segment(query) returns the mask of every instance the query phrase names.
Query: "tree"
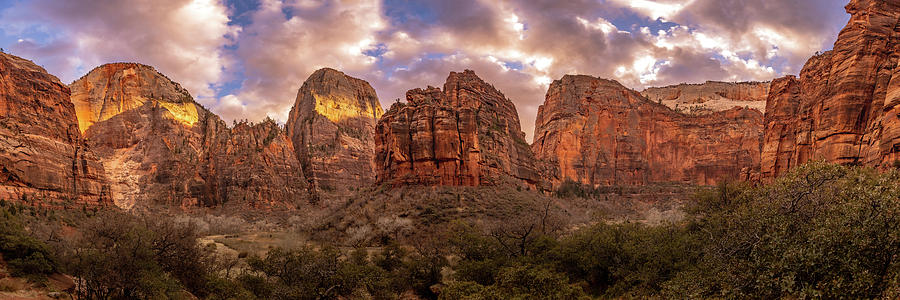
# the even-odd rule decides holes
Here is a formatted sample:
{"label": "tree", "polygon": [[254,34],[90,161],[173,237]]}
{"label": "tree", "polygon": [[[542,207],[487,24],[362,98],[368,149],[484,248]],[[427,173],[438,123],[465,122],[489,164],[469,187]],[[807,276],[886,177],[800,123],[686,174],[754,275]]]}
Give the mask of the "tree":
{"label": "tree", "polygon": [[785,298],[896,298],[900,275],[900,211],[900,172],[893,170],[884,173],[863,167],[850,167],[814,162],[798,168],[771,184],[754,188],[746,186],[723,185],[716,190],[701,196],[692,210],[695,217],[691,225],[699,233],[702,258],[694,269],[681,273],[669,286],[666,291],[671,297],[680,298],[734,297]]}

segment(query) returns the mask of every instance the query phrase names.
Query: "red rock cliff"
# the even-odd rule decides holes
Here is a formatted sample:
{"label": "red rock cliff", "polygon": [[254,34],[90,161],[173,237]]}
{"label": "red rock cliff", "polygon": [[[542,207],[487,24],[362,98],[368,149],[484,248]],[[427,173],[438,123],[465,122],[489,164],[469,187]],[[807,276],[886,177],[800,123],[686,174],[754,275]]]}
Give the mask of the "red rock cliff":
{"label": "red rock cliff", "polygon": [[231,204],[250,206],[289,206],[305,195],[305,182],[292,148],[282,130],[269,121],[256,126],[241,124],[231,129],[217,116],[196,103],[187,91],[149,66],[130,63],[117,63],[100,66],[72,84],[73,95],[85,135],[101,156],[112,185],[113,197],[117,205],[128,208],[137,205],[163,204],[186,207]]}
{"label": "red rock cliff", "polygon": [[69,99],[71,91],[56,78],[30,61],[0,52],[0,199],[18,201],[38,201],[42,205],[60,205],[71,200],[84,204],[111,204],[103,168],[93,153],[85,144],[77,125],[75,110]]}
{"label": "red rock cliff", "polygon": [[678,113],[661,104],[649,100],[616,82],[582,75],[576,76],[567,75],[552,83],[547,93],[545,102],[539,109],[536,122],[535,139],[532,148],[537,158],[549,163],[547,179],[556,185],[567,179],[590,185],[641,185],[653,183],[676,182],[699,184],[712,184],[727,179],[745,179],[758,164],[759,154],[759,141],[762,134],[762,114],[755,110],[739,108],[703,115],[694,116]]}
{"label": "red rock cliff", "polygon": [[806,64],[798,77],[789,76],[773,82],[768,98],[765,120],[766,128],[761,160],[761,173],[767,177],[778,176],[793,167],[813,159],[846,164],[858,164],[887,168],[900,158],[900,70],[898,66],[900,51],[900,1],[853,0],[845,7],[851,15],[850,23],[841,31],[833,50],[811,58]]}
{"label": "red rock cliff", "polygon": [[304,172],[314,192],[343,193],[350,189],[372,184],[375,179],[374,161],[375,151],[374,132],[375,124],[382,115],[383,111],[374,89],[365,81],[348,76],[336,70],[325,68],[316,71],[305,81],[300,89],[286,125],[288,133]]}
{"label": "red rock cliff", "polygon": [[474,186],[498,184],[508,179],[521,184],[534,185],[539,181],[534,164],[534,157],[525,140],[514,104],[492,86],[484,82],[471,70],[460,73],[452,72],[442,90],[434,87],[410,90],[406,95],[407,103],[395,103],[376,126],[376,159],[379,182],[394,184],[456,185]]}

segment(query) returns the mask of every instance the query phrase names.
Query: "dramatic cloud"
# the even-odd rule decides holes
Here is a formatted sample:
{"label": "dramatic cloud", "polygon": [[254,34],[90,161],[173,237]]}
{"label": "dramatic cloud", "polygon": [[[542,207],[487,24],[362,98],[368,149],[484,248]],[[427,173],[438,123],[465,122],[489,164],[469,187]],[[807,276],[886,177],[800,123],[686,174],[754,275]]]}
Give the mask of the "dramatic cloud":
{"label": "dramatic cloud", "polygon": [[241,119],[259,120],[268,116],[284,123],[300,84],[316,69],[328,66],[371,82],[386,108],[412,88],[443,84],[449,72],[471,69],[516,102],[524,132],[531,138],[536,112],[550,83],[566,74],[586,74],[614,79],[634,89],[685,82],[763,80],[797,72],[812,53],[829,48],[848,17],[842,8],[846,0],[530,0],[312,0],[192,1],[60,1],[42,0],[18,3],[2,12],[2,28],[16,53],[34,59],[67,80],[104,61],[135,60],[151,64],[188,87],[226,120]]}
{"label": "dramatic cloud", "polygon": [[244,79],[237,94],[227,95],[222,104],[226,108],[224,118],[229,119],[247,118],[253,120],[259,120],[267,115],[282,122],[286,121],[288,113],[294,102],[297,91],[304,80],[318,68],[331,67],[356,76],[363,74],[375,67],[376,59],[366,53],[376,49],[376,32],[386,27],[382,17],[379,1],[370,0],[283,1],[274,0],[261,0],[258,10],[251,14],[251,23],[243,29],[235,56],[242,63]]}
{"label": "dramatic cloud", "polygon": [[9,47],[15,54],[34,59],[63,80],[69,83],[100,64],[118,61],[133,61],[152,65],[186,87],[193,94],[201,98],[213,97],[215,85],[223,76],[223,71],[228,63],[223,54],[223,48],[239,29],[227,25],[229,20],[226,7],[216,1],[208,0],[76,1],[35,0],[19,2],[2,12],[0,26],[6,34],[24,36]]}

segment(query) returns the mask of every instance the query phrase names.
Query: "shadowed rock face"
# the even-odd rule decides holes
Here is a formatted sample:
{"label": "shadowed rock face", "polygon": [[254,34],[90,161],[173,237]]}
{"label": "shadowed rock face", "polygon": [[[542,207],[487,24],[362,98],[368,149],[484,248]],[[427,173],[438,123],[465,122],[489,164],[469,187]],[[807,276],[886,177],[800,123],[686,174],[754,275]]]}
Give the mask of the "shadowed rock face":
{"label": "shadowed rock face", "polygon": [[186,207],[230,204],[259,207],[291,205],[305,196],[305,183],[292,147],[281,129],[271,121],[256,125],[239,124],[232,130],[218,117],[193,101],[190,95],[177,84],[148,66],[130,63],[118,63],[98,67],[71,85],[77,93],[73,95],[80,116],[86,117],[80,123],[86,127],[85,136],[101,157],[112,186],[113,198],[118,206],[127,208],[137,205],[163,204]]}
{"label": "shadowed rock face", "polygon": [[708,81],[702,84],[682,84],[664,87],[656,87],[646,89],[640,93],[649,100],[663,104],[677,111],[693,114],[704,114],[731,109],[735,107],[742,107],[755,109],[764,113],[770,82],[740,82],[739,83]]}
{"label": "shadowed rock face", "polygon": [[346,75],[336,70],[325,68],[315,72],[305,81],[300,89],[286,125],[288,133],[304,172],[314,193],[322,192],[344,194],[350,189],[370,185],[375,181],[375,167],[374,162],[375,144],[373,135],[376,121],[382,116],[383,112],[375,91],[367,82]]}
{"label": "shadowed rock face", "polygon": [[75,110],[69,99],[71,91],[56,78],[30,61],[0,52],[0,199],[37,201],[41,205],[61,205],[61,202],[105,205],[110,203],[109,190],[102,166],[86,145],[78,129]]}
{"label": "shadowed rock face", "polygon": [[853,0],[845,7],[851,15],[849,23],[840,34],[833,50],[811,58],[804,67],[799,77],[788,76],[774,81],[769,93],[765,119],[766,129],[761,158],[761,171],[766,178],[781,175],[791,168],[813,159],[846,164],[859,164],[880,167],[889,167],[900,158],[900,81],[900,68],[897,69],[900,46],[900,3],[893,1]]}
{"label": "shadowed rock face", "polygon": [[395,103],[378,123],[376,130],[376,138],[378,181],[395,185],[406,184],[478,186],[499,184],[505,179],[530,186],[535,185],[539,180],[534,163],[534,157],[525,140],[514,104],[492,86],[484,82],[471,70],[460,73],[452,72],[442,90],[432,87],[411,90],[406,93],[407,103]]}
{"label": "shadowed rock face", "polygon": [[605,185],[642,185],[654,183],[677,182],[697,184],[714,184],[725,179],[747,179],[759,162],[759,141],[762,134],[762,114],[755,110],[740,108],[696,116],[678,113],[661,104],[649,100],[616,82],[582,75],[567,75],[551,84],[544,104],[539,108],[536,124],[535,139],[532,148],[538,159],[547,162],[547,178],[556,185],[567,179],[594,186]]}

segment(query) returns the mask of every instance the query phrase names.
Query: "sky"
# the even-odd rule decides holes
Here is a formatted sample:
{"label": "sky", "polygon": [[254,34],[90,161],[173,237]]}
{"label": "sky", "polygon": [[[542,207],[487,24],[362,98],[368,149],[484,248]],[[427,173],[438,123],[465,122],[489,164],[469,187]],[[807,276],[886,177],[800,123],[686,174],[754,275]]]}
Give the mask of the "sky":
{"label": "sky", "polygon": [[531,141],[537,110],[550,83],[566,74],[583,74],[613,79],[633,89],[682,83],[700,83],[708,80],[731,81],[762,81],[798,73],[807,59],[816,52],[829,50],[850,16],[844,10],[847,0],[370,0],[0,0],[0,46],[7,52],[32,60],[68,84],[103,63],[127,61],[150,65],[188,89],[198,102],[226,120],[260,121],[267,116],[284,123],[304,80],[318,68],[331,67],[365,80],[375,88],[385,109],[412,88],[442,85],[450,72],[471,69],[517,104],[523,130]]}

